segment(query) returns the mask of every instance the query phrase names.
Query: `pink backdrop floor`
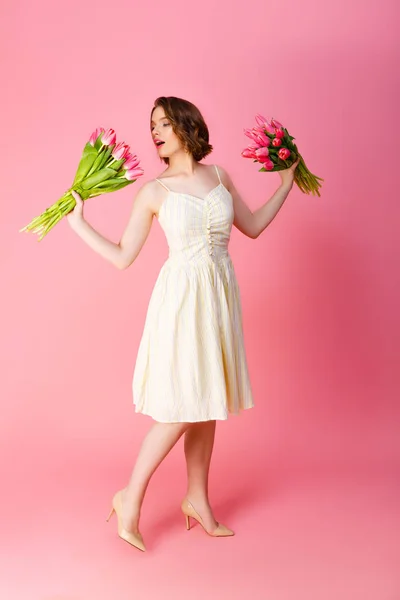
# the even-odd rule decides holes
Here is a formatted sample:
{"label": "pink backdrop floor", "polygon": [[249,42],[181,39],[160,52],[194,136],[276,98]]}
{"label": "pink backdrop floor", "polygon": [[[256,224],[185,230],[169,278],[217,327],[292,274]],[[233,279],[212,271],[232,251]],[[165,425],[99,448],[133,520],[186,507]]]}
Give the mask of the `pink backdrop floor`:
{"label": "pink backdrop floor", "polygon": [[397,576],[399,545],[395,530],[399,523],[398,504],[390,468],[373,472],[368,468],[357,472],[336,468],[320,470],[266,469],[256,477],[246,465],[239,463],[235,478],[231,467],[225,468],[221,457],[214,466],[214,504],[220,519],[236,530],[236,537],[229,539],[215,539],[208,536],[197,526],[187,532],[179,508],[180,493],[170,485],[171,472],[181,469],[177,448],[155,477],[148,492],[142,518],[142,529],[148,549],[144,555],[116,537],[116,517],[106,524],[111,489],[117,488],[123,479],[121,463],[117,468],[88,465],[77,472],[72,464],[55,473],[35,473],[29,470],[26,481],[16,481],[14,488],[6,488],[6,500],[3,504],[1,597],[8,600],[71,600],[186,599],[200,600],[207,598],[241,600],[248,597],[257,600],[395,600],[400,597]]}

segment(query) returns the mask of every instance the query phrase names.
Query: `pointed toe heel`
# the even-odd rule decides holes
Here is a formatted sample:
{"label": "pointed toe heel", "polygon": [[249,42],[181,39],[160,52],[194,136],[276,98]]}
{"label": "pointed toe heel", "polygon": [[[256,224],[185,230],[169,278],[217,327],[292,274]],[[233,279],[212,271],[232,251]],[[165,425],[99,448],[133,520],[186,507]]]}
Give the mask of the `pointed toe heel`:
{"label": "pointed toe heel", "polygon": [[187,499],[184,499],[181,504],[181,509],[185,517],[186,521],[186,529],[190,531],[190,518],[195,519],[203,528],[205,532],[209,535],[213,537],[226,537],[235,535],[233,531],[224,525],[219,523],[215,530],[211,532],[206,529],[202,520],[202,519],[193,506]]}
{"label": "pointed toe heel", "polygon": [[116,514],[118,523],[117,528],[119,537],[130,544],[145,553],[146,548],[142,537],[140,533],[134,533],[127,530],[122,526],[122,511],[121,490],[114,495],[112,502],[112,507],[108,516],[106,520],[108,522],[114,513]]}

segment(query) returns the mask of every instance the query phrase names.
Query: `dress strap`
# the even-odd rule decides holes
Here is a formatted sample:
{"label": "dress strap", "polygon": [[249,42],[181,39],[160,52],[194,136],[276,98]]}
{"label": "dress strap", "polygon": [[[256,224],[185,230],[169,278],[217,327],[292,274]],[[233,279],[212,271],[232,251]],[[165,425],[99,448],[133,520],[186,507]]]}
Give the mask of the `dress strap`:
{"label": "dress strap", "polygon": [[218,165],[214,165],[216,171],[219,179],[219,183],[222,183],[219,173],[217,166]]}
{"label": "dress strap", "polygon": [[160,180],[156,178],[154,179],[159,182],[168,192],[170,192],[169,188]]}

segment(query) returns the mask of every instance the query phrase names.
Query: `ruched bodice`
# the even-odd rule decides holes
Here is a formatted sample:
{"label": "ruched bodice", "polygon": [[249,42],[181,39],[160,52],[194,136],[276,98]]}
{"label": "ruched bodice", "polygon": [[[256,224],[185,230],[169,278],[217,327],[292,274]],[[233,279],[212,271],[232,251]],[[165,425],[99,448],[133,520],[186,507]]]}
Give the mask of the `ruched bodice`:
{"label": "ruched bodice", "polygon": [[165,233],[169,247],[169,256],[171,260],[193,263],[209,260],[216,261],[228,254],[228,247],[234,216],[231,193],[221,183],[210,191],[204,199],[188,194],[169,190],[159,212],[159,222]]}

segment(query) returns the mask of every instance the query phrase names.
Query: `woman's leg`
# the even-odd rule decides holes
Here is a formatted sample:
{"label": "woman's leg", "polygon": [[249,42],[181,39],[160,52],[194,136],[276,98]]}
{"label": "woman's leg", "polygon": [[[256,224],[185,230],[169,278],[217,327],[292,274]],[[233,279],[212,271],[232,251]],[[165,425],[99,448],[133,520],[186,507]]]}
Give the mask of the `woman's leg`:
{"label": "woman's leg", "polygon": [[216,425],[216,420],[195,423],[186,431],[184,441],[184,448],[186,460],[188,481],[186,498],[193,504],[195,509],[201,516],[207,530],[212,530],[216,528],[217,523],[214,517],[209,503],[208,492],[208,481],[209,471],[215,435]]}
{"label": "woman's leg", "polygon": [[124,527],[129,531],[137,533],[138,529],[141,507],[146,490],[151,477],[159,465],[190,425],[190,423],[164,423],[156,422],[147,434],[143,441],[129,482],[122,494],[122,519]]}

